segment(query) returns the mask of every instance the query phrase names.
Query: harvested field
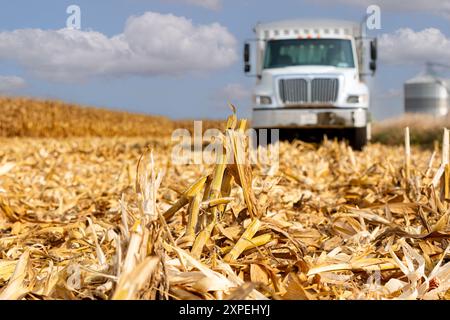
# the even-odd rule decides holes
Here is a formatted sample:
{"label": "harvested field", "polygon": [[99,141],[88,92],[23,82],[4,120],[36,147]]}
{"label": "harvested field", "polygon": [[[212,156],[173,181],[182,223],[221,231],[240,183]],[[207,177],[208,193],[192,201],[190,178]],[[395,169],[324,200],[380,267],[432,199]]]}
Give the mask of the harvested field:
{"label": "harvested field", "polygon": [[407,114],[402,116],[373,124],[373,141],[390,145],[402,145],[404,142],[404,133],[403,129],[406,127],[411,127],[411,143],[419,146],[423,148],[433,148],[436,141],[442,141],[442,128],[446,127],[450,127],[450,117],[434,117],[430,115],[416,114]]}
{"label": "harvested field", "polygon": [[[18,137],[0,138],[0,299],[386,299],[450,299],[449,224],[449,167],[440,149],[432,158],[432,151],[412,146],[410,166],[406,164],[404,147],[371,144],[362,152],[354,152],[344,143],[326,141],[320,146],[297,142],[280,144],[279,170],[266,176],[260,166],[247,164],[177,165],[171,163],[172,142],[168,136],[141,133],[135,137],[90,137],[40,138]],[[228,149],[240,158],[247,150],[238,146],[246,143],[239,133],[241,124],[231,117],[229,121],[231,140],[224,140]]]}
{"label": "harvested field", "polygon": [[[14,98],[0,97],[0,137],[51,137],[55,138],[78,137],[133,137],[140,136],[165,137],[170,136],[173,130],[177,128],[186,128],[193,132],[193,121],[185,120],[173,121],[165,117],[131,113],[127,112],[69,104],[61,101],[45,100],[36,100],[25,98]],[[223,129],[223,121],[210,121],[203,121],[203,131],[213,127]]]}

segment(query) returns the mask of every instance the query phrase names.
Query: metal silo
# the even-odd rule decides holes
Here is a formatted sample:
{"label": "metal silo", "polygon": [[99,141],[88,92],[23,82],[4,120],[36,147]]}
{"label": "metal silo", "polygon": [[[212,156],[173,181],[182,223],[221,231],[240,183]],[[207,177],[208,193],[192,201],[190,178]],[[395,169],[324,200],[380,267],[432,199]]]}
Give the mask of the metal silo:
{"label": "metal silo", "polygon": [[424,73],[419,75],[412,79],[407,81],[404,86],[405,108],[405,112],[410,113],[419,113],[430,114],[436,116],[443,116],[447,115],[450,104],[450,81],[440,78],[428,73]]}

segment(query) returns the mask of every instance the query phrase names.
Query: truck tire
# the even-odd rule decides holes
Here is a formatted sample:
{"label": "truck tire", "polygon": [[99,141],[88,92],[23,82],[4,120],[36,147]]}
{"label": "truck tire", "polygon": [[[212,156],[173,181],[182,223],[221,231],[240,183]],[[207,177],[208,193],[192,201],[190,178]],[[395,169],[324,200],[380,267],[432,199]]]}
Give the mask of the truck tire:
{"label": "truck tire", "polygon": [[367,127],[364,127],[360,128],[356,128],[350,129],[349,139],[349,143],[350,145],[354,150],[361,151],[367,143]]}

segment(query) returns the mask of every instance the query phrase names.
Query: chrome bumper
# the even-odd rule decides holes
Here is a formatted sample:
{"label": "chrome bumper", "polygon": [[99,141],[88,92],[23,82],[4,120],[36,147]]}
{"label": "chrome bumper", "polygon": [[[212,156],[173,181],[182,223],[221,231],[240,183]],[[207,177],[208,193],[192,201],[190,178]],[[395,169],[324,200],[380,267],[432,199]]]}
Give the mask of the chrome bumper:
{"label": "chrome bumper", "polygon": [[252,121],[253,128],[341,128],[364,127],[367,125],[368,113],[366,109],[341,109],[337,108],[315,109],[302,109],[280,108],[261,108],[253,110]]}

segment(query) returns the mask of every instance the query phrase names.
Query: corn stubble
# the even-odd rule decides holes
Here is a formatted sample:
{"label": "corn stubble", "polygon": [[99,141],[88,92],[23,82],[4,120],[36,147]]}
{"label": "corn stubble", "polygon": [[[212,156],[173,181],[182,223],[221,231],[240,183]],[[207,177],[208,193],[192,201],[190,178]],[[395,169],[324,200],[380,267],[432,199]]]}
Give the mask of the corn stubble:
{"label": "corn stubble", "polygon": [[364,152],[354,153],[344,142],[326,141],[320,147],[300,142],[280,143],[280,161],[278,173],[273,176],[263,175],[261,166],[247,163],[248,142],[243,134],[247,123],[233,115],[228,119],[223,137],[223,151],[242,161],[231,165],[218,153],[216,165],[181,166],[170,164],[171,143],[169,138],[154,140],[142,137],[79,138],[1,139],[0,150],[0,299],[361,299],[449,299],[450,278],[449,247],[449,193],[448,144],[433,154],[409,146],[409,130],[405,131],[405,149],[380,145],[369,145]]}

